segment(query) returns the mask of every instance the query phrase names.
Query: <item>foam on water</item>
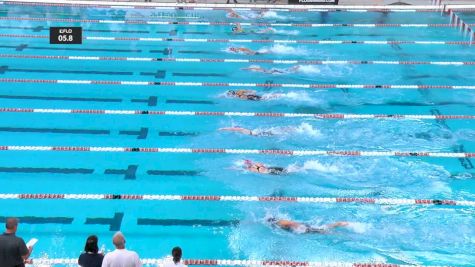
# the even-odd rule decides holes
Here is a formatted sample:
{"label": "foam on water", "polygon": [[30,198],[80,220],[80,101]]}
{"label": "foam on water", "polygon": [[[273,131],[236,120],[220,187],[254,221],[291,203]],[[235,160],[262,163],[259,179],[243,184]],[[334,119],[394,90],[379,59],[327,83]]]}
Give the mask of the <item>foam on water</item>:
{"label": "foam on water", "polygon": [[262,18],[271,19],[288,19],[288,17],[286,16],[278,15],[277,12],[273,11],[265,11],[261,14]]}
{"label": "foam on water", "polygon": [[307,55],[309,54],[309,51],[304,47],[296,47],[279,44],[276,44],[270,47],[264,47],[258,50],[258,52],[263,53],[268,53],[282,55],[294,55],[298,56]]}
{"label": "foam on water", "polygon": [[347,228],[352,231],[359,234],[365,233],[372,225],[367,223],[355,222],[349,222]]}
{"label": "foam on water", "polygon": [[299,67],[297,71],[302,73],[305,74],[320,74],[322,69],[317,66],[313,65],[299,65]]}
{"label": "foam on water", "polygon": [[263,97],[264,100],[273,101],[284,101],[289,103],[290,104],[309,103],[313,104],[317,104],[321,101],[311,96],[308,92],[304,91],[290,91],[286,93],[272,93],[264,94]]}
{"label": "foam on water", "polygon": [[339,166],[323,163],[317,160],[307,160],[309,161],[305,161],[302,165],[296,164],[292,164],[287,167],[288,172],[298,172],[305,173],[309,171],[316,171],[324,173],[336,173],[342,171],[337,167]]}
{"label": "foam on water", "polygon": [[300,34],[300,31],[296,30],[280,30],[272,28],[269,29],[271,29],[273,33],[289,35],[295,35],[295,36]]}

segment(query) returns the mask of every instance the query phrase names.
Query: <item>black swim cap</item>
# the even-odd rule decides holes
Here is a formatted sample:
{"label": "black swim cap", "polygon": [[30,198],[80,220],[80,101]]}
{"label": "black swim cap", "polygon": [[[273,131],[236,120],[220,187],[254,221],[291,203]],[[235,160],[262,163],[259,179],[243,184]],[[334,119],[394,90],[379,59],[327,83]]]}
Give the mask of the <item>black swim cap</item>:
{"label": "black swim cap", "polygon": [[270,223],[274,223],[278,221],[277,220],[275,217],[269,217],[271,218],[267,218],[266,221]]}

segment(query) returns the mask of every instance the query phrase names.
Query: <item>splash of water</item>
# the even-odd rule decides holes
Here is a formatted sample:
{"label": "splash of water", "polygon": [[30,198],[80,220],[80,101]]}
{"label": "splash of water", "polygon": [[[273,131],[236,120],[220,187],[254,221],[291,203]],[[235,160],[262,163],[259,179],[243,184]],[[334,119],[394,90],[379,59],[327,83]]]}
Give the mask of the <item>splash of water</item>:
{"label": "splash of water", "polygon": [[269,53],[283,55],[293,55],[297,56],[308,55],[309,51],[306,49],[302,47],[294,47],[280,44],[276,44],[270,47],[263,47],[262,49],[258,50],[258,52],[263,53]]}

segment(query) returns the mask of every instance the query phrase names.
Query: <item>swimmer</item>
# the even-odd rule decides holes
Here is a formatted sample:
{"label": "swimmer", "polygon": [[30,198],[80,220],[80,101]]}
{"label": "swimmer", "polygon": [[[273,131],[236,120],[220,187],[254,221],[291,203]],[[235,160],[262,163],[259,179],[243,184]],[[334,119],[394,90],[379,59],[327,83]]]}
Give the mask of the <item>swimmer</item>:
{"label": "swimmer", "polygon": [[[268,28],[257,30],[250,30],[249,33],[260,34],[275,33],[277,32],[276,29],[275,29],[271,27],[266,27]],[[241,34],[246,33],[239,22],[237,22],[232,28],[232,32],[235,34]]]}
{"label": "swimmer", "polygon": [[301,234],[305,233],[309,233],[324,234],[329,233],[330,230],[339,227],[344,227],[349,225],[349,223],[343,221],[325,225],[321,227],[313,227],[307,224],[289,220],[282,219],[278,219],[274,217],[272,217],[265,220],[273,226],[275,226],[287,231]]}
{"label": "swimmer", "polygon": [[248,70],[248,71],[264,73],[269,74],[288,74],[297,72],[300,68],[300,65],[296,65],[292,67],[284,69],[275,68],[267,69],[263,68],[258,65],[250,65],[252,66],[245,68],[240,69],[243,70]]}
{"label": "swimmer", "polygon": [[229,11],[228,9],[226,16],[229,18],[235,18],[242,19],[242,16],[241,16],[232,9],[230,9]]}
{"label": "swimmer", "polygon": [[264,163],[254,162],[250,160],[244,160],[244,165],[245,169],[251,172],[263,174],[280,175],[288,173],[286,172],[288,171],[284,168],[280,167],[268,167],[263,164]]}
{"label": "swimmer", "polygon": [[242,53],[248,55],[257,55],[262,54],[264,53],[254,51],[248,48],[244,47],[231,47],[230,46],[229,51],[236,53]]}
{"label": "swimmer", "polygon": [[275,134],[271,131],[260,131],[252,130],[237,126],[233,126],[235,127],[229,127],[221,128],[218,130],[223,131],[237,132],[245,135],[256,136],[271,136]]}
{"label": "swimmer", "polygon": [[256,94],[256,91],[252,90],[241,90],[233,91],[235,90],[230,90],[225,94],[229,97],[238,98],[240,99],[254,101],[258,101],[262,99],[262,97]]}
{"label": "swimmer", "polygon": [[270,100],[277,99],[281,98],[284,95],[279,93],[266,94],[262,96],[258,95],[257,95],[256,91],[252,90],[241,90],[233,91],[235,90],[230,90],[226,92],[226,96],[232,98],[237,98],[243,100],[255,101],[266,100]]}
{"label": "swimmer", "polygon": [[244,31],[240,23],[236,23],[235,26],[232,27],[232,32],[235,33],[244,33]]}

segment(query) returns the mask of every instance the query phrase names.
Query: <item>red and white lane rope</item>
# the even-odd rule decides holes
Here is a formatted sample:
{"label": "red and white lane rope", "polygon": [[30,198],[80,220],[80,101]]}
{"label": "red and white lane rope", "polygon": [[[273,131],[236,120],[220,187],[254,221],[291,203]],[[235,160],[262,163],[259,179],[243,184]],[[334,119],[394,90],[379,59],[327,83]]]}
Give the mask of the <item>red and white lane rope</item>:
{"label": "red and white lane rope", "polygon": [[159,61],[170,62],[221,63],[261,63],[284,64],[297,64],[320,65],[330,65],[334,64],[339,65],[350,64],[365,65],[363,64],[386,65],[433,65],[452,66],[475,65],[475,61],[383,61],[361,60],[301,60],[295,59],[295,60],[265,59],[230,59],[208,58],[164,58],[142,57],[120,57],[98,56],[67,56],[45,55],[30,55],[8,54],[0,54],[0,58],[14,58],[37,59],[73,60],[108,61]]}
{"label": "red and white lane rope", "polygon": [[208,195],[156,195],[110,194],[40,194],[37,193],[33,194],[0,194],[0,199],[29,199],[58,200],[62,199],[66,200],[137,200],[160,201],[220,201],[243,202],[290,202],[313,203],[354,203],[363,204],[386,205],[437,205],[460,206],[475,206],[475,201],[436,199],[413,199],[377,198],[365,198],[343,197],[339,198],[327,197],[285,197],[263,196],[230,196]]}
{"label": "red and white lane rope", "polygon": [[415,151],[360,151],[356,150],[352,151],[338,150],[290,150],[268,149],[235,149],[213,148],[169,148],[147,147],[101,147],[79,146],[12,146],[14,145],[4,146],[0,146],[0,151],[31,151],[82,152],[131,152],[135,153],[139,152],[150,153],[195,153],[200,154],[204,153],[219,154],[264,154],[271,155],[294,156],[334,156],[357,157],[423,157],[446,158],[475,158],[475,153],[469,152],[437,152]]}
{"label": "red and white lane rope", "polygon": [[[231,22],[204,22],[182,21],[167,21],[133,20],[109,20],[87,19],[73,19],[51,18],[29,17],[0,17],[0,20],[15,21],[47,21],[58,22],[81,23],[117,24],[136,24],[159,25],[182,25],[205,26],[232,26],[237,23]],[[341,24],[325,24],[303,23],[268,23],[246,22],[241,22],[241,26],[251,26],[274,27],[302,27],[306,28],[317,27],[365,27],[363,28],[372,27],[400,27],[407,28],[448,27],[452,27],[452,24]]]}
{"label": "red and white lane rope", "polygon": [[219,116],[242,117],[270,117],[274,118],[291,117],[297,118],[302,117],[309,117],[319,119],[385,119],[408,120],[475,120],[475,115],[422,115],[400,114],[350,114],[328,113],[323,114],[311,113],[282,113],[260,112],[231,112],[209,111],[169,111],[147,110],[102,110],[96,109],[92,110],[76,109],[41,109],[19,108],[0,108],[0,113],[36,113],[59,114],[80,114],[103,115],[150,115],[173,116]]}
{"label": "red and white lane rope", "polygon": [[409,85],[367,84],[284,84],[274,83],[270,84],[266,83],[241,83],[219,82],[183,82],[163,81],[159,82],[149,81],[127,81],[105,80],[80,80],[34,79],[0,78],[0,83],[28,83],[51,84],[60,84],[109,85],[123,85],[146,86],[172,86],[195,87],[269,87],[267,86],[286,88],[337,89],[456,89],[475,90],[475,85]]}
{"label": "red and white lane rope", "polygon": [[[106,41],[132,41],[155,42],[181,42],[204,43],[260,43],[264,44],[269,43],[302,44],[318,44],[322,45],[327,44],[354,44],[377,45],[390,45],[395,44],[400,45],[404,44],[427,45],[468,45],[475,44],[475,42],[463,41],[375,41],[369,40],[365,41],[339,40],[294,40],[272,39],[271,40],[265,39],[217,39],[195,38],[157,38],[149,37],[151,38],[143,37],[145,38],[137,37],[114,37],[92,36],[83,37],[83,40]],[[0,37],[9,38],[22,38],[49,39],[48,35],[11,34],[10,34],[0,34]]]}
{"label": "red and white lane rope", "polygon": [[192,3],[181,4],[179,3],[138,3],[116,2],[82,1],[71,1],[59,3],[51,1],[44,0],[40,2],[36,1],[29,2],[23,1],[6,1],[0,2],[0,4],[11,5],[44,6],[68,6],[84,8],[103,8],[132,9],[173,9],[196,10],[227,10],[231,9],[239,11],[256,10],[256,11],[269,10],[283,12],[319,12],[338,11],[361,12],[372,12],[376,11],[389,12],[435,12],[440,10],[440,7],[428,6],[347,6],[339,6],[329,7],[328,5],[322,6],[315,5],[307,7],[303,7],[300,5],[271,5],[241,4],[237,5],[229,4],[214,4]]}
{"label": "red and white lane rope", "polygon": [[[243,260],[221,259],[183,259],[182,262],[186,265],[224,266],[278,266],[301,267],[416,267],[417,266],[412,265],[391,264],[385,263],[360,263],[338,262],[327,262],[305,261],[293,261],[271,260]],[[38,265],[44,264],[49,265],[61,264],[64,265],[73,265],[77,264],[77,258],[66,258],[44,259],[38,258],[40,259],[33,259],[33,264]],[[169,261],[165,259],[157,259],[148,258],[144,259],[141,259],[142,264],[147,265],[162,265]],[[416,265],[419,267],[449,267],[447,266],[433,266]]]}

